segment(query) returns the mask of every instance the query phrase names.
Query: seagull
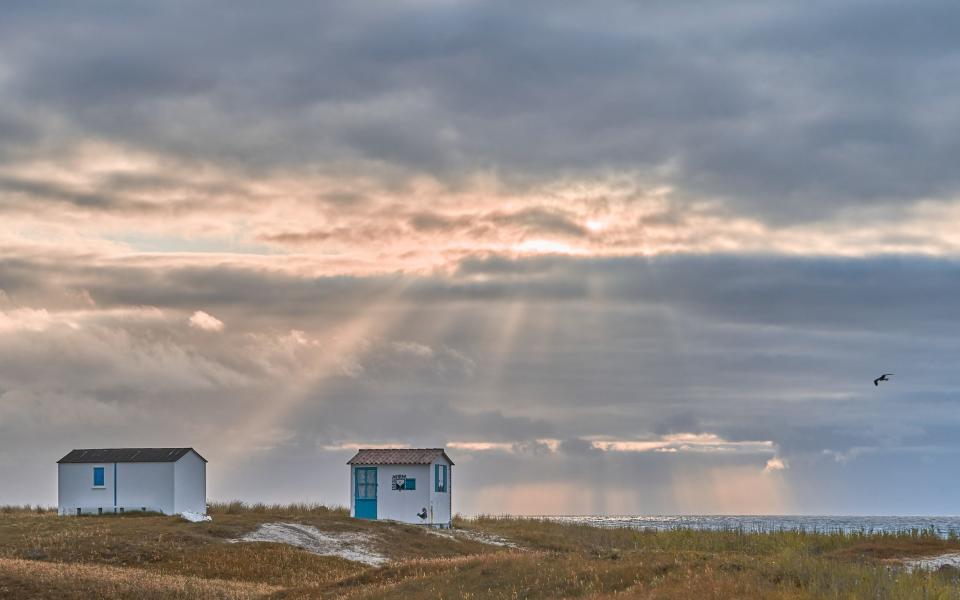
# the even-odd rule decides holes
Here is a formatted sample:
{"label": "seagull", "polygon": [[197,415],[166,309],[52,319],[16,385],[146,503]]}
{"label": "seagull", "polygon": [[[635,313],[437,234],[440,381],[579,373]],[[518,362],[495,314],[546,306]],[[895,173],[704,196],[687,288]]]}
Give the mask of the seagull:
{"label": "seagull", "polygon": [[425,520],[427,517],[427,511],[425,507],[417,515],[421,520]]}
{"label": "seagull", "polygon": [[873,380],[874,386],[878,386],[880,381],[889,381],[889,376],[893,376],[893,373],[884,373],[879,377]]}

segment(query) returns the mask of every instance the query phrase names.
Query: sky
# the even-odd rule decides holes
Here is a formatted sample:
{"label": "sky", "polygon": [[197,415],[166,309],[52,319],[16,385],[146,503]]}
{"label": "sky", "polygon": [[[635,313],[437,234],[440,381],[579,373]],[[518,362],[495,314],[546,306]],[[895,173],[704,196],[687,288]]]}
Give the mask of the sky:
{"label": "sky", "polygon": [[[348,461],[357,447],[445,447],[453,460],[454,511],[466,514],[958,514],[960,483],[954,475],[960,452],[960,40],[960,3],[928,0],[549,2],[418,0],[355,2],[33,2],[5,1],[0,25],[0,503],[56,504],[56,461],[74,447],[192,446],[208,459],[208,496],[213,500],[349,503]],[[871,380],[885,371],[896,375],[878,387]]]}

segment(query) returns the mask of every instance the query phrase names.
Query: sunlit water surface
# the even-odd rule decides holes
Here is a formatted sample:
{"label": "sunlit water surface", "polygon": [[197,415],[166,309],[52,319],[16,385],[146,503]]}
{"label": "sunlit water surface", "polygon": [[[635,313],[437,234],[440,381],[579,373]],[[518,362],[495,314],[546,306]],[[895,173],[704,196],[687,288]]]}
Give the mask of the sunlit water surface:
{"label": "sunlit water surface", "polygon": [[753,516],[697,515],[675,516],[664,515],[660,516],[551,516],[542,518],[561,522],[578,523],[602,527],[663,530],[684,529],[713,530],[742,530],[750,532],[766,532],[786,530],[801,530],[809,532],[858,532],[887,533],[916,530],[931,530],[943,537],[954,535],[960,536],[960,516]]}

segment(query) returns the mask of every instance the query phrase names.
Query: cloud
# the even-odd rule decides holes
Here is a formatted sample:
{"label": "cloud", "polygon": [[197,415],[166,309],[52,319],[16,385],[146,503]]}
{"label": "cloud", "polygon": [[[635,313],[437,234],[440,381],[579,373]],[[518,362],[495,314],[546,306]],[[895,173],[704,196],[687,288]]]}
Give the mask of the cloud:
{"label": "cloud", "polygon": [[512,452],[514,448],[513,443],[501,442],[463,442],[450,441],[445,446],[453,450],[459,450],[471,452],[481,452],[494,450],[508,452]]}
{"label": "cloud", "polygon": [[[726,440],[716,434],[704,433],[682,433],[637,440],[622,440],[570,438],[565,440],[549,439],[538,439],[531,442],[452,441],[446,445],[451,448],[473,452],[493,451],[508,452],[522,452],[528,449],[531,443],[551,453],[559,452],[575,456],[598,456],[598,453],[644,453],[649,452],[670,453],[685,452],[735,454],[769,454],[776,451],[776,445],[770,441],[755,441],[751,440],[733,441]],[[782,469],[786,466],[781,459],[774,457],[767,461],[766,470]]]}
{"label": "cloud", "polygon": [[773,452],[775,448],[773,441],[728,441],[715,434],[709,433],[679,433],[666,435],[657,438],[638,440],[592,440],[591,445],[595,448],[608,452],[716,452],[727,453],[731,452],[764,453]]}
{"label": "cloud", "polygon": [[[372,196],[350,186],[350,179],[372,176],[387,188],[408,188],[421,178],[436,179],[448,192],[473,186],[477,178],[496,172],[502,197],[562,177],[585,183],[603,174],[639,177],[654,187],[669,186],[685,206],[707,199],[764,223],[798,223],[830,218],[849,208],[910,204],[932,198],[956,198],[960,182],[950,161],[957,142],[942,133],[958,123],[957,88],[947,76],[952,39],[944,32],[960,18],[955,6],[943,0],[924,0],[909,8],[851,1],[774,7],[739,1],[734,7],[643,5],[611,0],[599,12],[572,5],[554,9],[555,19],[544,20],[540,3],[399,4],[373,12],[340,2],[319,7],[298,2],[268,15],[254,2],[240,5],[227,25],[216,8],[184,11],[179,3],[90,12],[62,2],[41,13],[25,5],[9,12],[3,27],[3,87],[0,126],[11,132],[0,152],[20,163],[95,140],[164,159],[233,170],[245,184],[269,173],[330,173],[342,182],[313,196],[355,208]],[[94,210],[123,210],[137,201],[108,191],[68,191],[43,180],[8,179],[23,192]],[[540,205],[503,211],[503,218],[525,227],[583,236],[582,224],[563,218],[555,197],[541,197]],[[217,34],[200,44],[171,32],[209,31],[216,22]],[[63,47],[39,47],[31,42],[39,37],[66,41]],[[142,32],[135,44],[124,31]],[[616,16],[615,28],[599,14]],[[821,60],[796,60],[813,54]]]}
{"label": "cloud", "polygon": [[352,378],[362,378],[373,381],[396,382],[412,379],[434,378],[445,381],[466,381],[473,377],[477,364],[470,358],[457,350],[447,347],[434,348],[422,343],[407,341],[387,341],[379,339],[365,339],[361,343],[355,353],[341,357],[340,368],[345,375]]}
{"label": "cloud", "polygon": [[36,309],[22,308],[9,311],[0,311],[0,331],[15,331],[19,330],[34,331],[42,331],[48,327],[53,320],[48,312],[43,309]]}
{"label": "cloud", "polygon": [[788,465],[784,460],[778,457],[774,457],[769,459],[768,459],[763,470],[766,473],[770,473],[776,471],[781,471],[786,469]]}
{"label": "cloud", "polygon": [[188,320],[190,327],[193,328],[213,332],[221,332],[224,328],[224,323],[215,317],[203,311],[195,311]]}

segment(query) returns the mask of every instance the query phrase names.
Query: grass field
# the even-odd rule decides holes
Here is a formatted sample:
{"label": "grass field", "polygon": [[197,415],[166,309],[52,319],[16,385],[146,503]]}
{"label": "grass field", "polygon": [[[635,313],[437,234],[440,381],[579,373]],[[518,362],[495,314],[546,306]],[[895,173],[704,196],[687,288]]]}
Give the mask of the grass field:
{"label": "grass field", "polygon": [[[271,506],[231,503],[212,506],[213,522],[195,523],[157,515],[139,515],[58,518],[53,511],[27,507],[0,507],[0,598],[396,598],[413,599],[500,598],[505,599],[618,598],[683,599],[694,598],[833,598],[960,599],[960,572],[947,568],[932,573],[895,568],[896,559],[960,551],[960,539],[943,540],[925,531],[895,535],[670,531],[664,532],[607,529],[522,519],[494,518],[457,519],[453,534],[393,523],[356,521],[343,510],[309,505]],[[390,562],[373,567],[334,556],[320,556],[286,544],[268,542],[228,543],[266,523],[295,523],[316,528],[325,535],[363,540]],[[490,542],[512,541],[516,548]]]}

